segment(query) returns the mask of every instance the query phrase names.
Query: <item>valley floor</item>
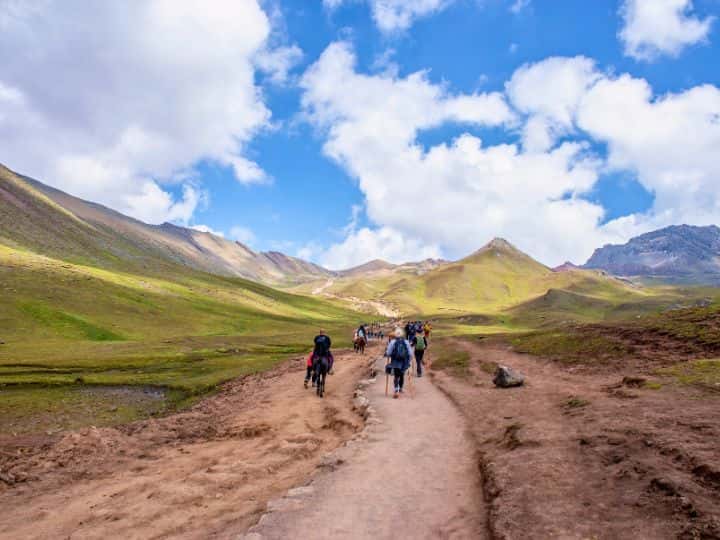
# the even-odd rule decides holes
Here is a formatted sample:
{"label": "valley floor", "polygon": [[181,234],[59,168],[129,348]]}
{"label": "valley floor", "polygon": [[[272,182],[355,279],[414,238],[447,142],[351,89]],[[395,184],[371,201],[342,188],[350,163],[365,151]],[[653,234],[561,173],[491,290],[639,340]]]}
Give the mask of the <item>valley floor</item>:
{"label": "valley floor", "polygon": [[[352,399],[358,381],[367,377],[368,358],[380,356],[377,345],[365,357],[344,352],[337,360],[337,374],[329,378],[327,399],[321,400],[302,388],[303,362],[298,359],[267,373],[233,381],[189,411],[120,428],[85,429],[49,441],[21,459],[8,458],[16,452],[7,439],[1,443],[0,467],[27,481],[0,488],[0,538],[245,538],[251,540],[279,538],[374,538],[617,539],[720,539],[720,419],[716,414],[720,396],[704,388],[669,383],[656,386],[643,383],[632,363],[597,371],[515,353],[500,342],[474,338],[433,341],[427,355],[437,365],[398,401],[386,396],[383,371],[365,390],[374,412],[364,431]],[[490,373],[496,364],[512,365],[528,377],[525,387],[504,390],[493,387]],[[468,360],[448,366],[440,360],[449,347]]]}

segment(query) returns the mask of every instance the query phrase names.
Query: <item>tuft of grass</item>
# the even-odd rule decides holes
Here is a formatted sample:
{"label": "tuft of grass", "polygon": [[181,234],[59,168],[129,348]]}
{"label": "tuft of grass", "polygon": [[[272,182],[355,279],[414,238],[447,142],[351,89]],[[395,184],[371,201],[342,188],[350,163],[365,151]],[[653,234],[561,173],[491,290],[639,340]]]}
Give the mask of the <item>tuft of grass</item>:
{"label": "tuft of grass", "polygon": [[709,360],[699,360],[681,363],[671,367],[659,370],[659,373],[673,377],[682,384],[697,386],[710,390],[720,392],[720,360],[714,359]]}
{"label": "tuft of grass", "polygon": [[446,371],[456,376],[465,377],[469,375],[470,354],[465,351],[450,350],[446,349],[434,356],[432,364],[432,369]]}
{"label": "tuft of grass", "polygon": [[567,410],[571,410],[576,409],[583,408],[589,405],[590,403],[589,401],[579,396],[569,396],[563,403],[563,407]]}

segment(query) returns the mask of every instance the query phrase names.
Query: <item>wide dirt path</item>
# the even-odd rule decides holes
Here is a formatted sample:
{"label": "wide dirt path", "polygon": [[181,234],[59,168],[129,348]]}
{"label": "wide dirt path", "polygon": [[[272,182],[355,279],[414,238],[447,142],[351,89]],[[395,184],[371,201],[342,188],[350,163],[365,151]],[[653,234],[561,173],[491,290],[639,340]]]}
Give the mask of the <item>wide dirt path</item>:
{"label": "wide dirt path", "polygon": [[381,370],[376,382],[367,389],[367,395],[381,423],[371,422],[360,440],[335,453],[334,471],[318,477],[307,487],[292,491],[285,498],[270,505],[271,510],[245,538],[250,539],[300,538],[316,540],[326,539],[457,538],[485,539],[485,513],[483,508],[477,456],[461,415],[445,396],[426,378],[414,379],[414,398],[409,391],[397,401],[385,396],[385,375]]}
{"label": "wide dirt path", "polygon": [[10,486],[0,481],[0,540],[8,539],[187,539],[234,538],[246,531],[264,511],[267,503],[313,475],[323,456],[351,438],[362,427],[363,421],[352,409],[352,395],[357,381],[367,374],[367,358],[347,352],[337,353],[336,374],[329,378],[325,400],[317,398],[312,391],[303,389],[304,359],[291,360],[268,372],[239,379],[224,385],[218,394],[181,413],[116,428],[91,428],[69,433],[25,449],[23,454],[0,436],[0,468],[27,480]]}

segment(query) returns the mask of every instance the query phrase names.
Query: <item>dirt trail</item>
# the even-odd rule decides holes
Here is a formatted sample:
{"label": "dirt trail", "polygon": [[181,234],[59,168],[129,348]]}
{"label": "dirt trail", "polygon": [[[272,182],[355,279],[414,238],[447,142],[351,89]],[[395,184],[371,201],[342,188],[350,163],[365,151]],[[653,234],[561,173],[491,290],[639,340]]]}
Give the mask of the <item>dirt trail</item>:
{"label": "dirt trail", "polygon": [[340,300],[348,302],[358,311],[370,312],[388,318],[398,318],[399,312],[390,305],[380,301],[374,300],[366,300],[351,296],[343,296],[328,292],[326,290],[334,285],[334,280],[330,279],[325,283],[312,291],[312,295],[321,295],[327,298]]}
{"label": "dirt trail", "polygon": [[302,538],[311,540],[364,539],[377,540],[399,538],[426,539],[434,538],[485,539],[485,519],[476,452],[461,416],[449,400],[426,378],[414,380],[415,398],[407,394],[397,401],[385,396],[385,377],[382,371],[377,380],[366,392],[382,423],[369,425],[366,439],[350,445],[337,453],[338,467],[335,471],[319,477],[306,488],[298,490],[279,502],[245,538],[249,539]]}
{"label": "dirt trail", "polygon": [[255,522],[264,510],[267,502],[314,474],[324,455],[348,440],[362,427],[362,419],[352,411],[352,396],[357,380],[366,374],[367,358],[344,352],[337,357],[336,374],[328,378],[326,398],[322,400],[303,388],[304,360],[295,359],[270,372],[226,384],[217,395],[206,399],[188,411],[159,419],[153,419],[118,428],[88,429],[44,441],[44,446],[31,448],[20,458],[12,459],[23,441],[0,440],[0,469],[26,481],[9,487],[0,481],[0,539],[112,538],[139,539],[164,538],[235,538]]}

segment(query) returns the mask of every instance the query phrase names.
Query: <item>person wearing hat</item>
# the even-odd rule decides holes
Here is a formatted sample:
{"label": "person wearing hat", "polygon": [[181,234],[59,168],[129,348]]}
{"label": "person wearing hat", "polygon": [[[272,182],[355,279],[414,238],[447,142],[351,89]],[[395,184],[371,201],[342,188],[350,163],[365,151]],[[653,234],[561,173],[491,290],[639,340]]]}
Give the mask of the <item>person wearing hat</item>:
{"label": "person wearing hat", "polygon": [[388,364],[392,370],[394,378],[394,391],[393,398],[397,399],[403,391],[405,371],[410,367],[412,359],[412,351],[410,343],[405,337],[403,330],[399,327],[394,330],[394,337],[389,343],[385,355],[390,360]]}

